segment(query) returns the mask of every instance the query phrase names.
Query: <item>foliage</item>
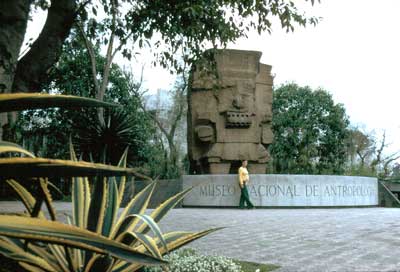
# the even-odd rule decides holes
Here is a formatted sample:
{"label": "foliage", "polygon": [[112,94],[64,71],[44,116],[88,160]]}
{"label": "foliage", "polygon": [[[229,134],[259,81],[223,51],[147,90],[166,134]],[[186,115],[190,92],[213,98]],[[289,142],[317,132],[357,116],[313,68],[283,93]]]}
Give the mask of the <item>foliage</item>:
{"label": "foliage", "polygon": [[119,154],[123,153],[124,149],[128,147],[138,151],[136,153],[129,151],[129,162],[137,165],[139,161],[143,161],[147,156],[142,147],[148,144],[137,136],[141,134],[142,126],[135,120],[132,115],[120,110],[104,111],[104,124],[95,119],[91,122],[86,120],[73,126],[75,133],[74,141],[77,145],[80,152],[84,159],[89,160],[102,161],[108,164],[116,164],[119,158]]}
{"label": "foliage", "polygon": [[[162,234],[156,223],[188,193],[188,189],[172,197],[162,204],[149,215],[144,214],[156,183],[152,182],[129,202],[119,217],[118,213],[124,190],[127,175],[135,175],[144,178],[134,170],[126,168],[127,149],[116,167],[78,161],[71,142],[70,147],[71,160],[67,161],[38,158],[18,145],[7,142],[1,142],[0,153],[10,154],[11,157],[1,159],[1,179],[6,181],[15,191],[26,208],[29,216],[0,215],[0,254],[17,261],[25,269],[32,272],[43,271],[102,271],[106,270],[119,271],[135,271],[145,264],[155,265],[165,264],[162,255],[193,240],[197,239],[215,230],[213,229],[195,233],[177,232]],[[72,183],[73,214],[66,225],[56,221],[57,215],[52,202],[48,178],[41,178],[51,173],[55,176],[60,175],[74,176]],[[17,181],[18,177],[29,177],[38,186],[34,192],[29,191]],[[93,191],[90,189],[88,176],[96,175]],[[45,203],[50,219],[46,218],[41,208]],[[16,153],[26,154],[29,158],[14,157]],[[97,101],[92,101],[84,106],[97,103]],[[146,234],[151,230],[155,237]]]}
{"label": "foliage", "polygon": [[374,132],[366,132],[359,128],[355,127],[349,129],[347,141],[347,149],[348,163],[346,171],[346,174],[352,175],[371,176],[378,176],[381,178],[386,178],[394,174],[395,170],[392,166],[393,162],[397,160],[400,156],[399,152],[389,153],[387,151],[388,144],[386,138],[385,130],[382,134],[382,137],[377,137]]}
{"label": "foliage", "polygon": [[184,73],[182,77],[177,79],[172,89],[168,91],[164,90],[158,90],[157,94],[149,97],[145,96],[146,92],[137,88],[137,96],[141,98],[141,108],[154,123],[157,128],[157,130],[153,137],[154,141],[154,152],[158,159],[156,163],[149,168],[161,178],[168,179],[178,178],[184,172],[183,159],[186,149],[186,122],[185,117],[187,113],[187,77]]}
{"label": "foliage", "polygon": [[[169,261],[168,271],[181,272],[220,272],[242,272],[241,266],[229,258],[220,256],[208,256],[200,254],[192,249],[182,249],[170,254],[164,258]],[[160,272],[165,271],[160,267],[146,267],[143,272]]]}
{"label": "foliage", "polygon": [[273,129],[275,137],[271,149],[271,153],[273,158],[274,170],[277,173],[332,174],[339,174],[343,173],[346,160],[346,145],[347,129],[349,122],[344,109],[343,105],[334,103],[331,95],[326,91],[322,89],[313,90],[309,87],[301,87],[294,83],[290,83],[281,86],[274,90],[273,111]]}
{"label": "foliage", "polygon": [[[140,53],[134,49],[140,50],[148,45],[154,55],[153,65],[159,63],[165,68],[171,68],[171,74],[174,70],[180,73],[184,73],[186,64],[191,63],[202,55],[205,48],[212,45],[215,50],[218,44],[224,47],[229,43],[240,37],[244,37],[250,29],[255,29],[260,33],[265,30],[269,31],[272,23],[271,18],[278,17],[281,23],[282,28],[293,31],[295,23],[304,26],[308,23],[315,24],[319,21],[315,18],[307,18],[298,11],[293,1],[278,0],[252,3],[234,0],[226,1],[180,1],[176,2],[162,1],[127,1],[122,4],[114,0],[101,0],[83,10],[79,17],[77,25],[82,38],[84,40],[91,63],[92,78],[97,99],[102,100],[106,93],[110,68],[117,53],[121,52],[123,56],[130,60],[132,56]],[[99,77],[98,66],[95,56],[95,45],[103,44],[107,52],[104,64],[102,65],[103,71]],[[169,144],[169,156],[172,161],[172,166],[176,166],[177,162],[174,147]],[[102,109],[98,109],[97,116],[100,123],[104,123]],[[128,41],[135,46],[126,46]],[[214,63],[209,57],[205,59]],[[182,58],[184,66],[180,65]],[[181,54],[177,53],[180,48]]]}
{"label": "foliage", "polygon": [[107,103],[100,101],[94,99],[67,95],[57,95],[41,94],[33,93],[29,94],[25,93],[16,93],[12,94],[2,94],[0,97],[0,112],[20,111],[20,110],[40,108],[53,107],[61,107],[65,108],[70,107],[98,107],[108,107],[117,106],[110,103]]}
{"label": "foliage", "polygon": [[[293,31],[295,25],[304,26],[308,24],[316,24],[319,19],[312,17],[308,18],[295,6],[294,1],[279,0],[265,1],[243,1],[239,0],[219,1],[207,1],[203,0],[189,1],[167,1],[161,0],[127,1],[123,4],[112,1],[101,0],[99,6],[95,4],[89,5],[80,17],[82,22],[86,22],[84,34],[95,44],[105,44],[113,56],[117,50],[122,50],[122,54],[129,59],[135,55],[141,49],[147,46],[151,47],[154,54],[154,63],[159,63],[165,67],[169,66],[179,72],[183,70],[180,64],[180,55],[176,53],[183,47],[186,52],[183,57],[186,62],[199,57],[206,47],[219,44],[223,47],[241,37],[245,37],[250,30],[255,30],[259,33],[266,31],[271,32],[274,17],[278,18],[281,27],[288,31]],[[119,46],[113,46],[114,38],[119,41]],[[131,41],[136,47],[125,46]],[[310,0],[313,5],[314,0]]]}
{"label": "foliage", "polygon": [[[150,216],[144,214],[156,184],[151,183],[131,200],[119,217],[118,212],[123,195],[126,177],[117,177],[99,179],[94,184],[94,190],[90,189],[88,178],[73,178],[72,185],[72,197],[73,213],[68,226],[55,221],[57,216],[53,208],[52,199],[47,187],[47,180],[40,179],[41,193],[36,197],[13,179],[6,180],[19,196],[26,208],[30,216],[40,218],[30,218],[4,215],[0,217],[0,234],[9,238],[0,238],[0,253],[19,261],[20,265],[29,271],[36,271],[34,266],[47,271],[90,271],[99,265],[106,270],[112,267],[113,271],[134,271],[140,268],[142,264],[162,264],[161,256],[167,252],[213,231],[211,230],[196,233],[176,232],[162,234],[156,223],[188,193],[190,189],[176,195],[165,202],[152,212]],[[52,221],[45,218],[43,213],[38,210],[42,201],[46,204]],[[39,247],[34,243],[26,244],[19,240],[22,238],[46,243]],[[127,151],[119,162],[119,167],[126,167]],[[72,160],[76,161],[75,152],[71,148]],[[121,260],[114,263],[108,255]],[[151,230],[156,237],[151,237],[146,233]]]}
{"label": "foliage", "polygon": [[[138,166],[149,160],[147,155],[152,148],[150,144],[150,139],[154,130],[148,117],[140,110],[138,98],[134,96],[132,88],[136,88],[136,84],[132,78],[127,78],[125,72],[117,65],[112,65],[110,72],[110,83],[107,89],[105,101],[121,104],[117,111],[105,111],[105,119],[110,119],[112,123],[100,123],[96,116],[96,110],[77,108],[70,110],[64,108],[30,111],[22,114],[16,126],[20,136],[17,140],[21,145],[24,140],[25,146],[30,150],[48,157],[67,158],[69,149],[61,142],[67,142],[71,135],[79,151],[85,151],[85,159],[89,160],[88,155],[92,154],[94,161],[102,161],[102,155],[97,153],[112,140],[117,147],[109,158],[112,164],[118,163],[118,157],[129,145],[128,164],[134,166]],[[94,85],[91,76],[90,61],[81,40],[75,34],[65,43],[61,57],[56,66],[49,73],[49,83],[42,86],[45,92],[53,92],[69,95],[77,95],[85,97],[95,97]],[[96,56],[99,72],[103,71],[101,65],[105,60],[96,47]],[[83,144],[88,144],[89,139],[91,144],[84,148]],[[124,131],[122,136],[118,133]],[[84,139],[84,143],[79,142]]]}
{"label": "foliage", "polygon": [[280,267],[269,264],[262,264],[238,260],[220,256],[210,256],[199,254],[196,250],[189,248],[185,248],[176,251],[165,256],[165,259],[169,261],[169,265],[162,267],[145,267],[142,272],[160,272],[164,271],[185,272],[196,272],[200,271],[209,272],[218,272],[216,271],[232,272],[236,271],[241,272],[267,272],[275,270]]}
{"label": "foliage", "polygon": [[349,176],[357,176],[376,177],[377,175],[377,173],[375,172],[370,168],[366,165],[362,165],[358,163],[350,165],[348,165],[345,170],[344,175]]}
{"label": "foliage", "polygon": [[[33,154],[17,144],[12,142],[0,141],[0,155],[9,154],[9,156],[0,159],[1,178],[22,177],[31,177],[62,176],[83,176],[104,175],[102,176],[113,175],[117,176],[124,175],[135,175],[136,171],[132,169],[122,168],[85,162],[80,162],[65,160],[38,158]],[[24,109],[31,108],[34,104],[46,102],[46,107],[75,104],[78,102],[81,107],[95,107],[103,104],[109,107],[111,104],[105,103],[92,99],[88,99],[71,96],[55,96],[54,98],[48,95],[42,96],[39,94],[29,94],[28,97],[22,96],[22,101],[17,100],[21,99],[21,94],[0,94],[0,101],[14,101],[18,101],[18,109]],[[17,154],[22,154],[28,157],[16,157]]]}

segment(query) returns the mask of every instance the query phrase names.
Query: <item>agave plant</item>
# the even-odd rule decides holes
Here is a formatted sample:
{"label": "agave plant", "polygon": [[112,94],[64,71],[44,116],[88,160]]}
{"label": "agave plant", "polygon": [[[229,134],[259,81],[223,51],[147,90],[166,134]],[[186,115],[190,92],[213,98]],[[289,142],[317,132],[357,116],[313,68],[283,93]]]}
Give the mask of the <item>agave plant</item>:
{"label": "agave plant", "polygon": [[[200,232],[172,232],[163,234],[157,224],[191,189],[184,191],[167,200],[149,215],[145,214],[150,199],[156,185],[153,181],[130,201],[118,216],[127,176],[134,176],[145,178],[133,169],[126,168],[127,149],[116,167],[100,164],[78,161],[74,150],[70,142],[71,160],[60,160],[37,158],[30,152],[13,143],[0,141],[0,154],[21,154],[25,157],[12,156],[0,159],[0,179],[5,180],[15,191],[27,210],[27,216],[0,215],[0,254],[17,261],[26,270],[34,272],[88,272],[103,271],[114,272],[135,271],[144,265],[161,265],[166,263],[161,256],[166,253],[216,230],[212,229]],[[33,95],[29,96],[20,95],[0,95],[0,112],[53,105],[58,106],[108,106],[89,99]],[[57,216],[48,187],[50,183],[47,177],[64,176],[72,177],[72,216],[67,216],[67,223],[56,222]],[[27,178],[38,185],[36,192],[29,192],[18,180]],[[95,181],[91,191],[88,177],[92,177]],[[41,209],[43,202],[47,208],[48,216]],[[149,235],[150,230],[153,235]]]}
{"label": "agave plant", "polygon": [[[64,224],[50,220],[56,220],[57,216],[53,206],[51,195],[47,187],[47,179],[39,179],[43,200],[34,196],[18,182],[13,179],[8,179],[7,183],[15,190],[31,217],[7,216],[0,216],[0,234],[9,238],[0,238],[0,253],[16,260],[28,271],[62,271],[66,272],[89,271],[135,271],[145,264],[155,265],[166,264],[162,259],[162,255],[216,230],[212,229],[200,232],[173,232],[162,234],[157,224],[191,189],[186,190],[172,197],[163,203],[149,215],[145,214],[149,201],[157,183],[153,181],[131,200],[118,216],[127,176],[103,178],[95,183],[91,193],[88,177],[72,177],[72,216],[67,218],[69,224]],[[45,202],[51,219],[47,220],[43,212],[38,210],[37,205],[41,202]],[[127,155],[126,149],[117,167],[125,168]],[[71,143],[71,161],[78,162]],[[150,230],[153,235],[149,235]]]}

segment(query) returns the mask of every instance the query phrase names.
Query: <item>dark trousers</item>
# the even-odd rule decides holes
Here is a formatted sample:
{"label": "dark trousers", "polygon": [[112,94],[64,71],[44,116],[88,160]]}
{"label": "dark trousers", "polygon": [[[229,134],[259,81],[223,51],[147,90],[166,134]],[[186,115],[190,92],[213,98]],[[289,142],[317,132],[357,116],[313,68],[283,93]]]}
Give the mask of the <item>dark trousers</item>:
{"label": "dark trousers", "polygon": [[240,199],[239,208],[245,208],[245,206],[246,204],[248,208],[253,208],[254,206],[250,200],[250,199],[247,187],[245,184],[242,189],[241,187],[241,194]]}

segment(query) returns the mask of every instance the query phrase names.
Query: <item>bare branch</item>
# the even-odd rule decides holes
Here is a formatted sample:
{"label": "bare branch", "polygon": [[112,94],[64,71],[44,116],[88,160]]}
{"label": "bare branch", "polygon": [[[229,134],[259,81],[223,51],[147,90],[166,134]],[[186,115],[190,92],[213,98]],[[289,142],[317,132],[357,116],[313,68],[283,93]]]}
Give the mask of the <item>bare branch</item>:
{"label": "bare branch", "polygon": [[113,53],[113,46],[115,37],[116,17],[116,11],[117,13],[115,0],[111,0],[112,24],[111,29],[111,33],[108,45],[106,56],[106,63],[104,69],[102,83],[99,91],[97,94],[96,98],[100,100],[103,100],[106,89],[108,84],[108,80],[110,72],[113,56],[112,51]]}
{"label": "bare branch", "polygon": [[379,148],[376,151],[376,155],[375,159],[371,162],[371,166],[375,171],[376,167],[376,166],[380,165],[383,162],[382,157],[384,148],[387,146],[386,143],[386,131],[384,131],[382,136],[382,140],[381,140]]}
{"label": "bare branch", "polygon": [[124,45],[129,39],[133,34],[133,31],[132,31],[122,40],[121,40],[119,45],[117,46],[112,54],[112,59],[114,58],[117,52],[119,52]]}
{"label": "bare branch", "polygon": [[136,87],[136,88],[132,86],[130,87],[131,89],[130,91],[136,95],[139,99],[139,106],[143,111],[148,116],[154,121],[159,128],[162,133],[167,137],[169,133],[168,132],[164,127],[157,117],[153,114],[151,114],[147,108],[146,109],[145,103],[143,100],[143,94],[147,91],[141,91],[141,88],[143,81],[144,66],[142,66],[141,75],[139,83]]}
{"label": "bare branch", "polygon": [[[175,135],[176,130],[184,112],[185,94],[187,87],[188,86],[184,85],[182,87],[178,89],[177,98],[177,111],[175,115],[175,117],[172,123],[171,128],[169,132],[169,136],[173,138]],[[184,74],[183,77],[185,77]],[[185,79],[184,83],[186,81]]]}
{"label": "bare branch", "polygon": [[96,59],[95,52],[92,42],[89,39],[85,32],[82,22],[77,22],[78,28],[85,43],[85,46],[88,51],[91,64],[91,68],[93,81],[95,87],[95,91],[96,95],[98,94],[100,90],[99,83],[97,77]]}
{"label": "bare branch", "polygon": [[79,6],[77,9],[75,14],[78,15],[79,15],[82,10],[90,3],[91,3],[92,0],[88,0],[84,2],[80,5]]}

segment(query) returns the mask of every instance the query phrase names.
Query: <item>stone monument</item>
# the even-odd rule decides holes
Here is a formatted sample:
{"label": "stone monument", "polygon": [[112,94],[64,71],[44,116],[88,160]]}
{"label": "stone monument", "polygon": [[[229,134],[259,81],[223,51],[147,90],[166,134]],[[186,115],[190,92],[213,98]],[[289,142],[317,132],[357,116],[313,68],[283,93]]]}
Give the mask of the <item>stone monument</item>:
{"label": "stone monument", "polygon": [[375,206],[379,204],[377,178],[315,175],[266,175],[266,167],[269,160],[268,146],[272,143],[273,135],[271,130],[272,110],[272,92],[273,78],[271,74],[271,66],[260,63],[261,52],[234,50],[218,50],[212,56],[215,61],[207,65],[200,61],[192,71],[190,80],[191,84],[188,96],[188,153],[190,164],[190,175],[182,176],[182,189],[193,188],[183,200],[183,206],[190,207],[235,207],[239,205],[240,193],[237,172],[242,160],[249,160],[250,181],[248,187],[250,198],[257,207],[342,207]]}
{"label": "stone monument", "polygon": [[265,174],[267,165],[270,158],[267,148],[272,143],[273,135],[271,128],[272,112],[272,92],[273,78],[271,74],[271,66],[260,63],[261,52],[236,50],[218,50],[214,55],[216,66],[214,73],[206,73],[197,66],[191,74],[191,84],[188,99],[188,150],[191,174],[222,174],[237,173],[241,160],[248,160],[250,174]]}

